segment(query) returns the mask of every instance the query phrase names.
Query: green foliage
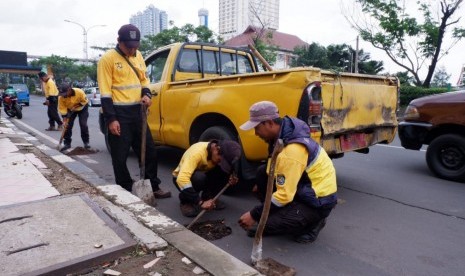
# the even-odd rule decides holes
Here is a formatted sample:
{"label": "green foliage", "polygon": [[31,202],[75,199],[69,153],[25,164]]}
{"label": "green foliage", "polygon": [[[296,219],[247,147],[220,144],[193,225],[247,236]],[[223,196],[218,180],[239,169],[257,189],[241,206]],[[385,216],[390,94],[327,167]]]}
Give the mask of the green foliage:
{"label": "green foliage", "polygon": [[447,92],[447,88],[427,88],[412,86],[401,86],[400,89],[400,104],[403,106],[408,105],[409,102],[414,99],[425,96],[441,93]]}
{"label": "green foliage", "polygon": [[[294,52],[298,57],[292,62],[292,66],[311,66],[341,72],[354,72],[355,62],[355,50],[347,44],[333,44],[325,47],[315,42],[307,46],[295,48]],[[358,53],[358,72],[364,74],[379,74],[384,69],[382,61],[371,60],[370,54],[364,52],[362,48]]]}
{"label": "green foliage", "polygon": [[65,81],[68,82],[72,82],[79,87],[88,82],[96,82],[97,69],[96,62],[94,62],[90,65],[79,64],[74,60],[69,58],[52,55],[53,56],[40,58],[31,62],[32,66],[40,67],[44,66],[51,69],[53,73],[56,83],[59,84]]}
{"label": "green foliage", "polygon": [[451,76],[449,73],[448,75],[444,66],[442,66],[436,71],[432,81],[432,87],[447,87],[449,84],[449,80]]}
{"label": "green foliage", "polygon": [[401,86],[412,86],[412,85],[414,82],[414,80],[412,76],[411,75],[410,77],[408,72],[397,72],[395,75],[399,80]]}
{"label": "green foliage", "polygon": [[[389,58],[412,75],[417,86],[429,87],[438,61],[451,48],[460,40],[465,37],[465,29],[459,27],[451,28],[451,25],[459,23],[461,17],[453,18],[453,14],[459,14],[458,9],[464,0],[441,0],[437,1],[421,0],[416,1],[417,9],[421,15],[410,16],[405,9],[405,0],[355,0],[359,4],[364,15],[360,18],[361,24],[356,18],[352,18],[352,26],[358,30],[363,40],[370,42],[375,47],[384,51]],[[451,29],[452,41],[450,45],[442,46],[445,35]],[[423,65],[428,65],[427,76],[422,80],[419,75]]]}
{"label": "green foliage", "polygon": [[254,40],[255,47],[257,51],[261,54],[264,59],[271,65],[275,64],[277,53],[278,47],[272,44],[272,32],[268,32],[263,36],[260,38],[258,35]]}
{"label": "green foliage", "polygon": [[174,26],[173,22],[169,22],[173,25],[171,28],[164,30],[156,35],[146,36],[141,40],[141,45],[139,49],[144,57],[146,56],[156,49],[163,46],[178,42],[197,42],[216,43],[223,42],[218,36],[213,33],[213,31],[204,26],[195,27],[191,24],[187,24],[181,27]]}

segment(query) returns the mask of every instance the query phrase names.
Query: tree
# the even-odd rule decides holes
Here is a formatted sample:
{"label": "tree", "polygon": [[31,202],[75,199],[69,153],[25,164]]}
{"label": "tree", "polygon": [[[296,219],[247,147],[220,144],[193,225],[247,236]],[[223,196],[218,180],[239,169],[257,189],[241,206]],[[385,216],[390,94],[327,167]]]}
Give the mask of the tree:
{"label": "tree", "polygon": [[395,75],[399,80],[400,85],[403,86],[412,86],[412,85],[414,82],[414,80],[412,76],[409,76],[409,72],[405,71],[406,72],[397,72]]}
{"label": "tree", "polygon": [[[303,47],[297,47],[294,51],[294,53],[297,57],[292,64],[292,66],[311,66],[343,72],[354,72],[355,54],[355,50],[347,44],[332,44],[325,48],[317,43],[313,43]],[[359,59],[359,73],[368,74],[378,74],[384,69],[382,61],[371,60],[370,54],[364,52],[362,48],[358,53]]]}
{"label": "tree", "polygon": [[[299,47],[294,50],[294,54],[298,57],[292,62],[292,66],[310,66],[322,68],[326,69],[330,69],[330,63],[328,59],[328,55],[327,51],[325,47],[317,43],[314,42],[307,46]],[[333,63],[334,61],[334,57],[335,53],[333,56]]]}
{"label": "tree", "polygon": [[[446,0],[434,1],[440,5],[440,9],[437,13],[439,18],[434,18],[435,10],[427,0],[419,0],[415,3],[422,17],[420,21],[417,16],[408,15],[404,0],[356,0],[355,2],[360,5],[360,9],[364,14],[368,14],[369,18],[345,14],[346,18],[358,31],[363,39],[369,42],[376,48],[383,50],[392,61],[407,71],[414,77],[416,85],[429,86],[438,61],[460,40],[465,37],[465,28],[455,27],[450,31],[452,42],[448,45],[443,45],[445,36],[451,27],[459,22],[460,18],[455,19],[454,15],[464,0]],[[426,77],[422,82],[419,72],[426,63],[429,63]]]}
{"label": "tree", "polygon": [[145,36],[141,41],[141,45],[139,49],[144,56],[148,55],[154,50],[160,47],[174,43],[179,42],[197,42],[218,43],[222,41],[216,34],[205,26],[201,26],[195,27],[191,24],[187,24],[179,28],[180,27],[175,26],[173,21],[170,21],[171,28],[163,30],[163,31],[155,35]]}
{"label": "tree", "polygon": [[447,87],[449,83],[449,80],[451,76],[449,73],[448,75],[444,66],[441,66],[435,73],[432,82],[432,86],[437,87]]}

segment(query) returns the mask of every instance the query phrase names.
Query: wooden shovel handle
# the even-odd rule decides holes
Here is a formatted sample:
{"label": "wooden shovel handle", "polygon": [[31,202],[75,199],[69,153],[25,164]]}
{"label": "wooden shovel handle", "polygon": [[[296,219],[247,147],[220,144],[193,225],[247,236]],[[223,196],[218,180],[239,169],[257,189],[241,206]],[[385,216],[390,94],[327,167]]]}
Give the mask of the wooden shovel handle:
{"label": "wooden shovel handle", "polygon": [[276,162],[278,154],[282,151],[283,147],[283,141],[280,139],[278,139],[275,144],[271,157],[267,185],[265,201],[264,202],[263,209],[257,229],[254,241],[255,245],[260,244],[262,237],[263,232],[267,221],[270,209],[272,193],[273,193],[273,188]]}

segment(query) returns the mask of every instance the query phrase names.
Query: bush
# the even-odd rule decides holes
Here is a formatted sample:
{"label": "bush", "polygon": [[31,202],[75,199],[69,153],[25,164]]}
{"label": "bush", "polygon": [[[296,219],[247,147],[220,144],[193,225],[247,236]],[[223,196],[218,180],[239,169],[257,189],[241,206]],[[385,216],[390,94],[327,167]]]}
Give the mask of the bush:
{"label": "bush", "polygon": [[436,94],[447,92],[448,92],[448,88],[427,88],[411,86],[401,86],[400,89],[400,102],[401,106],[405,106],[409,104],[411,100],[421,97]]}

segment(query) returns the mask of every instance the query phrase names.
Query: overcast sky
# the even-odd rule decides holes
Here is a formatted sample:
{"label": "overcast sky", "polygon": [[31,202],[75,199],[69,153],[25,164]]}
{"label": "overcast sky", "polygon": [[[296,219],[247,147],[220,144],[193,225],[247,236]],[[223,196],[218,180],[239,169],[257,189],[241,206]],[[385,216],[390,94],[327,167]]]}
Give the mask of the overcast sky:
{"label": "overcast sky", "polygon": [[[129,1],[103,0],[0,0],[0,33],[3,37],[0,41],[0,50],[21,51],[26,52],[30,55],[43,55],[48,56],[52,54],[74,58],[83,58],[83,29],[77,25],[65,22],[65,19],[77,22],[87,28],[96,25],[106,25],[106,27],[94,27],[88,33],[89,58],[95,57],[100,53],[89,48],[93,46],[106,46],[116,42],[117,32],[120,26],[128,23],[131,16],[139,11],[143,11],[148,5],[152,4],[156,7],[167,12],[169,20],[173,20],[176,26],[181,26],[189,22],[197,26],[199,21],[197,13],[200,8],[205,8],[209,10],[209,26],[213,31],[218,32],[218,0],[135,0]],[[316,42],[324,46],[346,43],[355,47],[357,33],[348,24],[341,12],[341,0],[281,0],[280,5],[280,16],[279,31],[296,35],[308,43]],[[461,66],[465,63],[465,55],[463,50],[465,46],[465,41],[461,41],[449,54],[439,62],[439,66],[445,66],[447,72],[452,75],[450,80],[454,85],[457,81]],[[360,47],[366,52],[371,53],[373,59],[384,61],[386,72],[394,73],[402,70],[394,64],[381,52],[375,49],[370,44],[360,41]],[[457,14],[464,14],[465,8],[461,7]],[[465,18],[461,18],[461,26],[465,26]],[[345,5],[353,0],[344,0]]]}

